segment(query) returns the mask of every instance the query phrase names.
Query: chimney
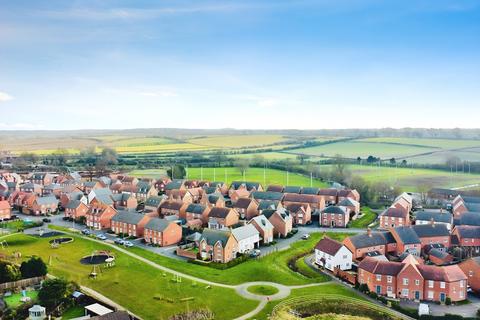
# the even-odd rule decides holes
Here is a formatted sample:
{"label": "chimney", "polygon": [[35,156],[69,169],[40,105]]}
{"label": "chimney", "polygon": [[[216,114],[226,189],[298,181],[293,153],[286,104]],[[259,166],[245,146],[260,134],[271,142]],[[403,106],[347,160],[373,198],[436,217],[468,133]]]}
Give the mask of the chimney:
{"label": "chimney", "polygon": [[431,218],[430,223],[432,226],[435,226],[435,222],[433,218]]}
{"label": "chimney", "polygon": [[372,231],[370,227],[369,229],[368,227],[367,232],[368,237],[372,237]]}

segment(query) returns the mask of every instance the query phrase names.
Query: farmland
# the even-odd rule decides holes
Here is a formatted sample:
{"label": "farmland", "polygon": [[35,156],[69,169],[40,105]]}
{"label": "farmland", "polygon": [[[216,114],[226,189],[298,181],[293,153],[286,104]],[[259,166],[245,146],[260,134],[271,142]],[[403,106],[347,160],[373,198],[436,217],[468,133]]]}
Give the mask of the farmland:
{"label": "farmland", "polygon": [[240,148],[262,146],[275,144],[287,141],[289,139],[280,135],[222,135],[220,136],[199,137],[192,139],[187,140],[189,143],[203,146],[221,148]]}

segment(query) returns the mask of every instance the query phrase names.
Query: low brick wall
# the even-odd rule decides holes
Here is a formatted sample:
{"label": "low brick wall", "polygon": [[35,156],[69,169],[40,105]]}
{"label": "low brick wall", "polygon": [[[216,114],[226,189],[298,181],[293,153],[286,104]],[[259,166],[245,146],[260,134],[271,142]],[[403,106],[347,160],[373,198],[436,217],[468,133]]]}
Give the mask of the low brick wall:
{"label": "low brick wall", "polygon": [[191,259],[196,259],[197,257],[197,253],[190,250],[183,249],[181,248],[177,248],[176,253],[179,256],[185,257]]}
{"label": "low brick wall", "polygon": [[333,272],[334,275],[338,278],[343,279],[351,284],[355,285],[357,281],[357,274],[352,272],[344,271],[338,268],[335,268]]}

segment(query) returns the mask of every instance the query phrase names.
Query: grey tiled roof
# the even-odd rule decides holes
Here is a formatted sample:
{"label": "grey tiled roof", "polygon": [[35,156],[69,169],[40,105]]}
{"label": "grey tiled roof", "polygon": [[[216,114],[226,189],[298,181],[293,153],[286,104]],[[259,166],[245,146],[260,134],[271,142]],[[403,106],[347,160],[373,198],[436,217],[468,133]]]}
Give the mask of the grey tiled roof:
{"label": "grey tiled roof", "polygon": [[373,233],[369,236],[368,234],[361,234],[352,236],[349,238],[350,240],[356,248],[364,248],[383,245],[386,245],[386,240],[382,234],[380,233]]}
{"label": "grey tiled roof", "polygon": [[145,216],[141,214],[133,212],[127,211],[118,211],[118,213],[112,217],[112,221],[121,222],[131,224],[138,224]]}
{"label": "grey tiled roof", "polygon": [[259,234],[258,230],[252,225],[251,224],[247,224],[247,225],[233,229],[232,232],[233,235],[237,241],[240,241]]}
{"label": "grey tiled roof", "polygon": [[443,212],[443,213],[432,211],[418,211],[416,214],[416,220],[425,221],[430,221],[433,219],[434,222],[451,223],[452,221],[452,214],[448,212]]}
{"label": "grey tiled roof", "polygon": [[153,218],[149,220],[145,226],[146,229],[162,232],[171,224],[169,223],[175,223],[164,219],[154,218]]}
{"label": "grey tiled roof", "polygon": [[394,230],[397,234],[404,244],[420,244],[421,242],[417,234],[412,227],[408,227],[402,226],[403,227],[398,227],[394,228]]}
{"label": "grey tiled roof", "polygon": [[416,225],[412,226],[413,229],[419,238],[430,237],[450,236],[450,233],[445,224],[425,224],[423,225]]}
{"label": "grey tiled roof", "polygon": [[283,193],[277,192],[276,192],[256,191],[251,194],[251,197],[257,200],[262,200],[279,201],[284,197]]}

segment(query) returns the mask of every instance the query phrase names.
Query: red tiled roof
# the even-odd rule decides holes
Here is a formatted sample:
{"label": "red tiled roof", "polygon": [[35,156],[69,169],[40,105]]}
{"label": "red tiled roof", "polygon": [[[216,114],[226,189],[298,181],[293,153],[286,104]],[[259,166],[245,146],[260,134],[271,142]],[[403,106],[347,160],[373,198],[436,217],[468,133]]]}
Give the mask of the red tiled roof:
{"label": "red tiled roof", "polygon": [[334,256],[340,249],[343,246],[342,243],[336,241],[330,238],[325,236],[319,241],[315,247],[315,249],[320,250],[318,251],[324,252],[332,256]]}
{"label": "red tiled roof", "polygon": [[250,204],[252,200],[253,199],[247,198],[242,198],[238,199],[234,206],[236,208],[238,208],[247,209]]}
{"label": "red tiled roof", "polygon": [[396,276],[403,268],[404,264],[399,262],[382,261],[369,257],[364,258],[357,268],[363,269],[373,274],[387,275]]}
{"label": "red tiled roof", "polygon": [[390,207],[381,213],[381,216],[395,217],[406,218],[408,214],[408,211],[393,207]]}

